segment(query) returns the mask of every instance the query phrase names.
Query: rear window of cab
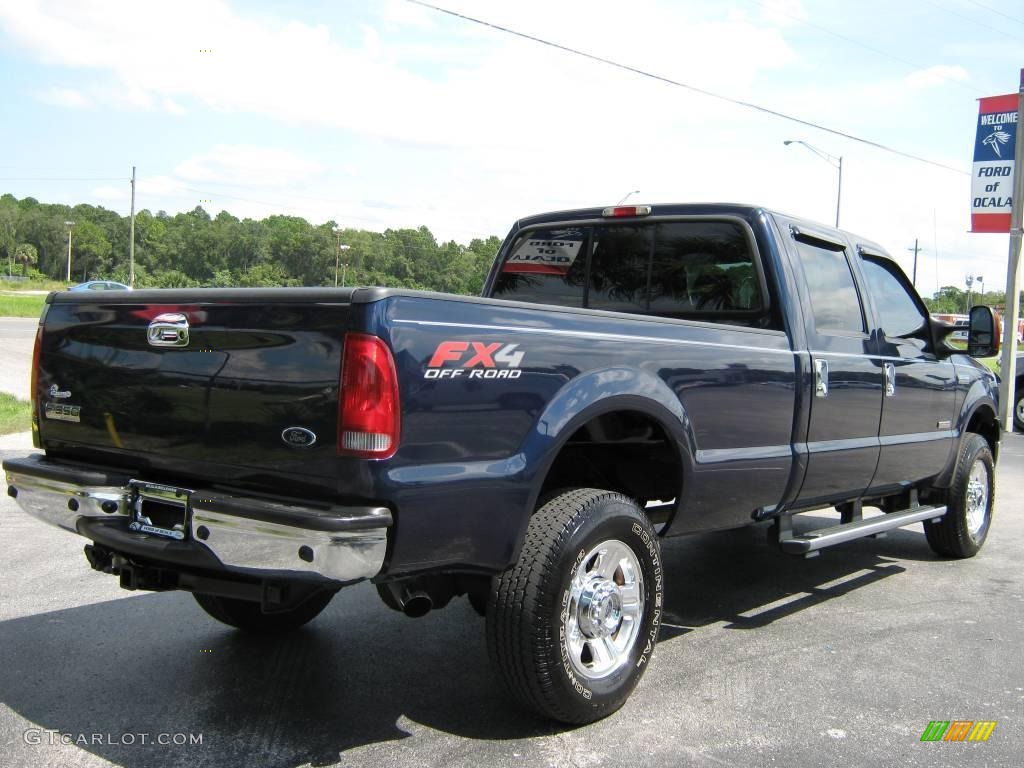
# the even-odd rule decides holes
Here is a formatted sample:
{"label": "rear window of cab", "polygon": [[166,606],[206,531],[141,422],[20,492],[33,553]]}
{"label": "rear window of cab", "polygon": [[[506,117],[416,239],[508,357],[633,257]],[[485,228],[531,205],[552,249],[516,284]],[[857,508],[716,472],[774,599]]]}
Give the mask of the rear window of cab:
{"label": "rear window of cab", "polygon": [[493,297],[520,301],[669,317],[765,326],[770,322],[764,284],[750,239],[740,223],[728,221],[664,221],[532,230],[517,239],[507,252],[492,292]]}

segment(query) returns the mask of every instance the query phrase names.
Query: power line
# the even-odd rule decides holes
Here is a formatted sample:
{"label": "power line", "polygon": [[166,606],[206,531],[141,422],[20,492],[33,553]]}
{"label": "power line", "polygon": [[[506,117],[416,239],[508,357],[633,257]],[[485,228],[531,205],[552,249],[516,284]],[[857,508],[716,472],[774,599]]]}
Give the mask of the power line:
{"label": "power line", "polygon": [[973,4],[983,9],[1003,17],[1016,23],[1024,25],[1024,21],[1013,16],[1009,15],[989,6],[975,0],[968,0]]}
{"label": "power line", "polygon": [[[822,32],[891,60],[911,67],[915,70],[928,69],[926,65],[909,60],[896,55],[854,38],[821,25],[800,16],[786,12],[780,7],[773,7],[763,0],[749,0],[774,14],[781,15]],[[983,93],[980,89],[945,75],[937,74],[940,78],[970,91],[976,94]]]}
{"label": "power line", "polygon": [[0,177],[0,181],[93,181],[128,181],[128,177]]}
{"label": "power line", "polygon": [[436,6],[422,0],[405,0],[411,3],[505,33],[635,74],[738,106],[753,110],[854,141],[883,151],[964,175],[971,175],[968,171],[919,156],[864,138],[757,104],[733,98],[661,75],[590,53],[477,18]]}
{"label": "power line", "polygon": [[1012,39],[1020,41],[1022,38],[1007,32],[1005,30],[985,24],[970,16],[963,15],[930,0],[925,0],[927,4],[948,14],[974,24],[990,31],[996,32]]}

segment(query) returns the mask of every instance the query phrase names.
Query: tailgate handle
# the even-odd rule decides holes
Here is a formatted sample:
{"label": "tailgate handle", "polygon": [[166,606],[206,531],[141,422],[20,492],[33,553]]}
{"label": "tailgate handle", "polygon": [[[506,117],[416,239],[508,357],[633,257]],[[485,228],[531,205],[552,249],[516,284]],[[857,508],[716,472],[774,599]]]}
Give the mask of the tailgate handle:
{"label": "tailgate handle", "polygon": [[189,327],[187,317],[181,313],[164,313],[154,318],[150,323],[147,330],[148,343],[153,346],[164,346],[183,347],[189,344]]}

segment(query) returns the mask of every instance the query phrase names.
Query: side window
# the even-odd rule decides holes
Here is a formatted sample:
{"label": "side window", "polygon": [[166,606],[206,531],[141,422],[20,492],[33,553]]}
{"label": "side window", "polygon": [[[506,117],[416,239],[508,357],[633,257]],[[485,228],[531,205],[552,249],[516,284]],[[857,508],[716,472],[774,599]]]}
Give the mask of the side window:
{"label": "side window", "polygon": [[600,228],[596,231],[591,266],[587,307],[593,309],[640,313],[647,310],[647,289],[653,230],[651,225],[624,225]]}
{"label": "side window", "polygon": [[902,337],[910,335],[920,330],[926,321],[926,315],[905,285],[905,277],[898,273],[898,267],[884,259],[879,259],[869,256],[863,256],[862,261],[865,276],[879,314],[883,332],[890,338]]}
{"label": "side window", "polygon": [[865,332],[865,325],[859,297],[851,270],[844,249],[827,247],[825,243],[816,240],[812,242],[797,239],[796,244],[809,292],[815,327],[817,331]]}
{"label": "side window", "polygon": [[493,295],[504,299],[582,308],[586,267],[587,234],[584,229],[567,229],[536,230],[519,239],[512,247],[511,254],[507,257],[495,284]]}

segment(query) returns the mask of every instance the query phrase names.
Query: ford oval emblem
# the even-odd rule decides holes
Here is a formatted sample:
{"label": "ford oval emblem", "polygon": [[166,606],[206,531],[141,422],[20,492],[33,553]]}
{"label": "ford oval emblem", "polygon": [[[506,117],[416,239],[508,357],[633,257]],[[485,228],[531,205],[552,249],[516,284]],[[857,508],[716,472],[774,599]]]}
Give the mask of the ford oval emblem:
{"label": "ford oval emblem", "polygon": [[283,430],[280,437],[287,446],[297,448],[308,448],[312,446],[316,443],[317,437],[315,433],[308,429],[301,427],[290,427]]}

